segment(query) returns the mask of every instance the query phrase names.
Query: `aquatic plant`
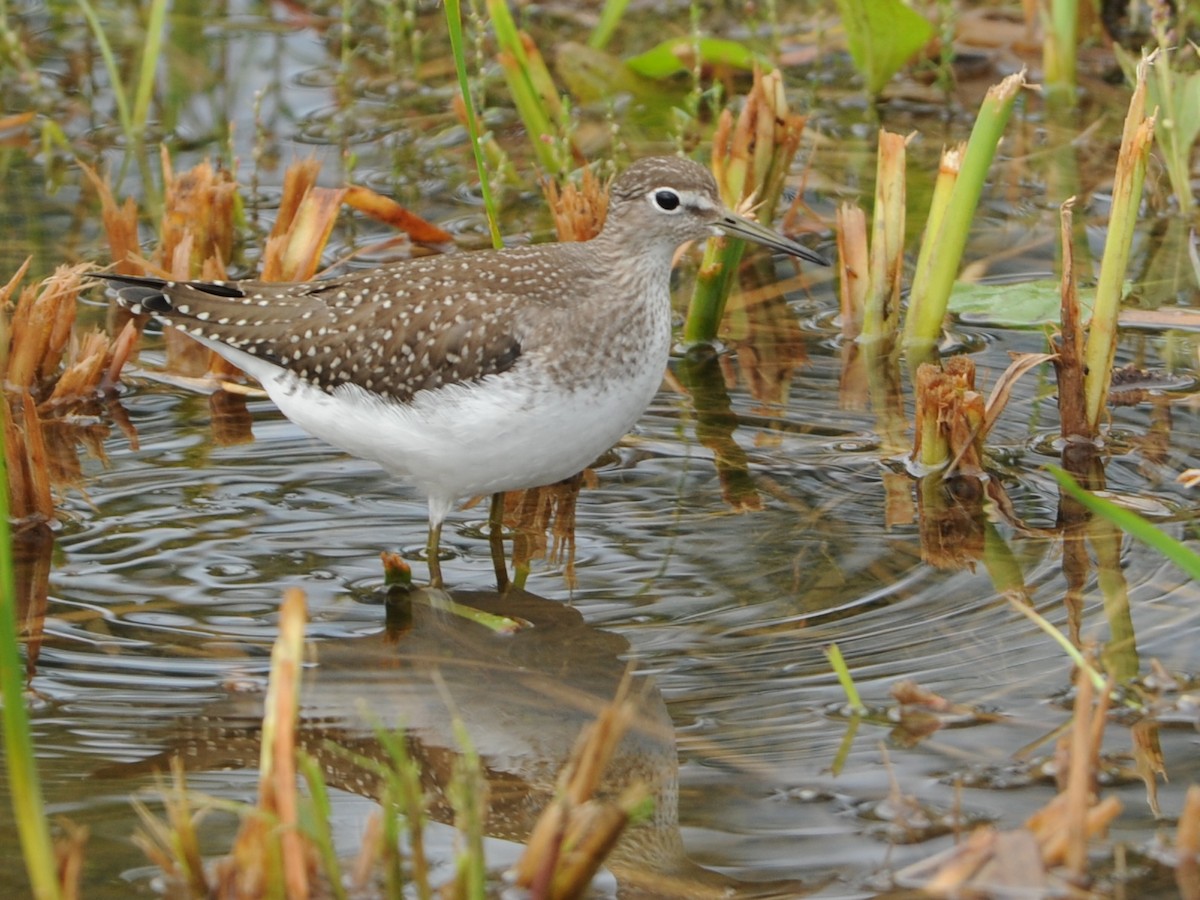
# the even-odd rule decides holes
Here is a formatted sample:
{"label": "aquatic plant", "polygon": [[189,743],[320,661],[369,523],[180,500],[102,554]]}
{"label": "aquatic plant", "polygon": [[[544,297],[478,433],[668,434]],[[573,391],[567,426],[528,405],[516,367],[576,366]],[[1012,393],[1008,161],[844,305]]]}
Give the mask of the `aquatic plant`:
{"label": "aquatic plant", "polygon": [[[1175,13],[1173,5],[1163,0],[1152,0],[1151,28],[1156,46],[1152,76],[1147,83],[1147,103],[1150,110],[1157,110],[1158,123],[1155,132],[1155,144],[1162,156],[1179,213],[1185,219],[1190,217],[1197,204],[1191,181],[1191,163],[1200,135],[1200,50],[1195,43],[1180,39],[1180,34],[1187,30],[1186,9],[1180,11],[1183,21],[1172,24]],[[1140,60],[1119,45],[1114,45],[1114,53],[1128,80],[1137,88]]]}
{"label": "aquatic plant", "polygon": [[507,3],[502,0],[487,0],[487,9],[499,48],[499,60],[511,97],[521,118],[539,164],[549,178],[562,178],[582,159],[573,144],[569,123],[569,109],[557,89],[541,54],[531,37],[517,29]]}
{"label": "aquatic plant", "polygon": [[[411,886],[417,897],[477,898],[487,896],[489,880],[483,841],[490,803],[482,762],[461,720],[453,724],[459,750],[445,795],[460,839],[450,882],[437,888],[423,835],[436,797],[426,789],[422,768],[410,754],[404,733],[374,726],[381,754],[371,758],[328,740],[322,750],[349,763],[373,780],[378,807],[367,822],[357,858],[345,864],[337,857],[329,824],[331,813],[322,765],[296,746],[306,619],[303,591],[291,589],[280,608],[279,635],[273,647],[260,739],[258,798],[254,804],[220,804],[238,813],[242,823],[229,854],[207,863],[200,854],[196,825],[199,811],[211,803],[188,792],[179,755],[172,758],[173,787],[161,791],[167,818],[156,818],[143,803],[137,804],[143,825],[135,840],[170,881],[169,891],[191,897],[255,898],[269,896],[308,897],[326,890],[339,899],[381,885],[385,896],[399,897]],[[648,791],[638,782],[631,783],[615,802],[595,798],[603,775],[617,747],[638,716],[628,677],[613,700],[580,736],[558,779],[555,797],[544,809],[513,872],[514,882],[540,896],[565,900],[583,892],[626,825],[643,814]],[[308,786],[307,798],[298,792],[298,774]]]}
{"label": "aquatic plant", "polygon": [[446,0],[445,9],[448,36],[460,91],[461,103],[471,143],[472,153],[480,183],[480,188],[493,247],[498,249],[503,246],[503,239],[500,231],[498,206],[492,190],[483,154],[482,137],[466,67],[460,0]]}
{"label": "aquatic plant", "polygon": [[1200,580],[1200,554],[1163,531],[1135,512],[1085,489],[1066,471],[1055,466],[1047,467],[1062,489],[1093,513],[1103,517],[1126,532],[1149,546],[1176,565],[1191,578]]}
{"label": "aquatic plant", "polygon": [[145,137],[156,74],[162,54],[168,4],[167,0],[153,0],[149,5],[149,12],[136,80],[131,91],[125,85],[118,62],[108,39],[106,30],[91,0],[76,0],[97,44],[111,82],[119,119],[126,139],[128,153],[123,158],[120,182],[131,159],[137,161],[147,195],[148,206],[153,210],[157,208],[158,198],[153,192],[153,182],[145,149]]}
{"label": "aquatic plant", "polygon": [[900,0],[838,0],[837,4],[851,57],[859,73],[863,76],[868,93],[874,97],[903,66],[933,38],[933,26],[922,16]]}

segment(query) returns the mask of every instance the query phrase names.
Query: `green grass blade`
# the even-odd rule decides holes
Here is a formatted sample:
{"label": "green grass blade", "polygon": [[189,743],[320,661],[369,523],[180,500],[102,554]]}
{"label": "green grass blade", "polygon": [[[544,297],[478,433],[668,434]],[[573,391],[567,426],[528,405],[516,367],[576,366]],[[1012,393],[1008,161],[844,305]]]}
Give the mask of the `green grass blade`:
{"label": "green grass blade", "polygon": [[336,853],[331,826],[332,808],[320,765],[314,757],[300,750],[297,754],[297,766],[308,787],[311,799],[311,819],[309,823],[309,832],[321,858],[328,889],[336,900],[348,900],[340,864]]}
{"label": "green grass blade", "polygon": [[1057,466],[1046,466],[1063,490],[1093,513],[1104,517],[1127,533],[1145,543],[1175,564],[1192,579],[1200,580],[1200,554],[1170,536],[1134,512],[1084,489],[1066,472]]}
{"label": "green grass blade", "polygon": [[3,477],[3,485],[0,489],[0,701],[3,705],[2,716],[8,781],[13,805],[13,812],[34,897],[40,900],[52,900],[61,896],[56,859],[46,817],[23,690],[25,675],[18,647],[15,579],[9,516],[8,479],[2,435],[0,431],[0,473]]}
{"label": "green grass blade", "polygon": [[123,131],[128,139],[132,140],[135,134],[135,130],[126,92],[114,54],[95,9],[88,0],[76,0],[92,32],[103,61],[112,86],[112,91]]}
{"label": "green grass blade", "polygon": [[588,46],[594,49],[602,49],[608,43],[624,15],[630,0],[606,0],[602,9],[600,19],[588,40]]}
{"label": "green grass blade", "polygon": [[846,696],[848,705],[852,714],[862,715],[867,712],[855,685],[852,676],[837,644],[831,643],[824,648],[824,652],[831,665]]}
{"label": "green grass blade", "polygon": [[473,155],[480,180],[480,187],[493,246],[499,249],[504,245],[498,222],[498,210],[491,189],[482,149],[478,122],[472,97],[466,67],[462,28],[461,3],[457,0],[446,0],[445,9],[452,54],[463,100]]}
{"label": "green grass blade", "polygon": [[155,81],[155,77],[162,50],[166,16],[168,4],[167,0],[154,0],[151,4],[145,44],[143,48],[131,119],[132,126],[140,136],[144,136]]}

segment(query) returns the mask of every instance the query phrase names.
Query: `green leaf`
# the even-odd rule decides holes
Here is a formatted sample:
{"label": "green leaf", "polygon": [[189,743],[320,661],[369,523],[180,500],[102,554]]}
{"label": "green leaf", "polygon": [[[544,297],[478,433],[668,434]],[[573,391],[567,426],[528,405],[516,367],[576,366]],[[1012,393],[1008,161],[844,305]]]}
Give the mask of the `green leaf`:
{"label": "green leaf", "polygon": [[744,45],[735,41],[713,38],[701,38],[698,43],[691,38],[682,37],[670,39],[643,53],[630,59],[626,63],[631,70],[642,76],[658,79],[666,78],[679,73],[691,71],[695,66],[694,53],[698,48],[701,64],[725,66],[751,71],[756,65],[765,72],[775,67],[764,57],[753,52]]}
{"label": "green leaf", "polygon": [[926,19],[899,0],[837,0],[851,56],[856,67],[865,79],[869,93],[878,94],[891,78],[909,59],[929,42],[933,35],[933,27]]}

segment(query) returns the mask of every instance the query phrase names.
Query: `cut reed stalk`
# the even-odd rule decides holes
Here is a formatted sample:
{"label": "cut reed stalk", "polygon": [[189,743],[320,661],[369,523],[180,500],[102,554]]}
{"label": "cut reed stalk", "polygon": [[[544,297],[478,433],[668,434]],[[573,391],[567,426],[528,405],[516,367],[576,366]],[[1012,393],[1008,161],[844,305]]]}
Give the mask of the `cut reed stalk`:
{"label": "cut reed stalk", "polygon": [[913,347],[920,335],[920,352],[915,359],[909,359],[910,370],[927,361],[930,350],[940,336],[944,310],[935,303],[918,302],[916,298],[928,295],[928,284],[942,228],[959,175],[967,144],[961,143],[942,151],[929,209],[910,288],[910,297],[904,323],[905,347]]}
{"label": "cut reed stalk", "polygon": [[1108,231],[1101,261],[1094,306],[1084,356],[1086,371],[1084,376],[1085,408],[1090,434],[1097,434],[1105,408],[1110,385],[1117,338],[1117,322],[1142,192],[1148,157],[1155,130],[1155,118],[1145,116],[1147,66],[1153,62],[1153,55],[1142,60],[1137,67],[1136,82],[1124,124],[1113,189]]}
{"label": "cut reed stalk", "polygon": [[1075,272],[1073,237],[1073,210],[1075,199],[1071,198],[1062,204],[1060,212],[1060,236],[1062,256],[1062,270],[1060,294],[1061,328],[1059,338],[1054,347],[1057,353],[1054,361],[1057,377],[1061,435],[1068,440],[1078,438],[1091,439],[1095,436],[1087,420],[1084,387],[1084,331],[1079,305]]}
{"label": "cut reed stalk", "polygon": [[843,203],[838,208],[836,215],[836,232],[839,274],[839,303],[842,338],[848,342],[856,340],[862,331],[868,296],[871,290],[870,267],[870,257],[866,226],[866,215],[862,208],[852,203]]}
{"label": "cut reed stalk", "polygon": [[897,332],[903,270],[906,204],[906,138],[881,129],[879,139],[870,260],[870,285],[865,298],[861,341],[893,340]]}
{"label": "cut reed stalk", "polygon": [[537,896],[560,900],[581,896],[635,811],[649,796],[643,784],[632,784],[614,804],[595,799],[602,777],[622,739],[636,719],[637,708],[630,696],[632,682],[627,676],[619,686],[617,694],[592,723],[584,728],[557,780],[555,798],[543,811],[531,834],[525,851],[514,869],[514,882]]}

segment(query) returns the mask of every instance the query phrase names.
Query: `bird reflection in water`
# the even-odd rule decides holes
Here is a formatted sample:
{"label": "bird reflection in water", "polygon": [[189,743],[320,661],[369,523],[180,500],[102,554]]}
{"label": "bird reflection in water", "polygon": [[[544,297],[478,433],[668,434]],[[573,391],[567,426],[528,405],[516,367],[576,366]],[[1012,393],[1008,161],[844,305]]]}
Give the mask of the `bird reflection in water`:
{"label": "bird reflection in water", "polygon": [[[454,602],[529,623],[516,634],[499,634],[438,609],[417,593],[402,624],[367,636],[320,640],[311,645],[316,664],[305,673],[297,744],[321,764],[328,785],[368,797],[378,796],[378,774],[354,757],[385,761],[387,755],[376,736],[376,727],[405,728],[408,755],[420,766],[431,819],[454,821],[445,793],[460,753],[454,720],[462,721],[483,762],[490,808],[484,831],[492,837],[524,843],[543,809],[554,797],[557,778],[583,728],[609,703],[628,674],[629,644],[620,636],[589,627],[574,608],[513,588],[503,594],[455,592]],[[694,864],[685,855],[678,824],[678,767],[674,729],[661,695],[650,678],[635,677],[636,721],[615,751],[597,798],[614,799],[626,788],[639,782],[654,800],[653,815],[626,831],[606,862],[622,897],[796,897],[803,889],[797,882],[743,883]],[[171,758],[180,757],[189,773],[258,766],[261,697],[243,693],[224,698],[197,717],[175,722],[170,734],[153,736],[167,748],[152,758],[103,770],[100,777],[127,776],[168,768]]]}

